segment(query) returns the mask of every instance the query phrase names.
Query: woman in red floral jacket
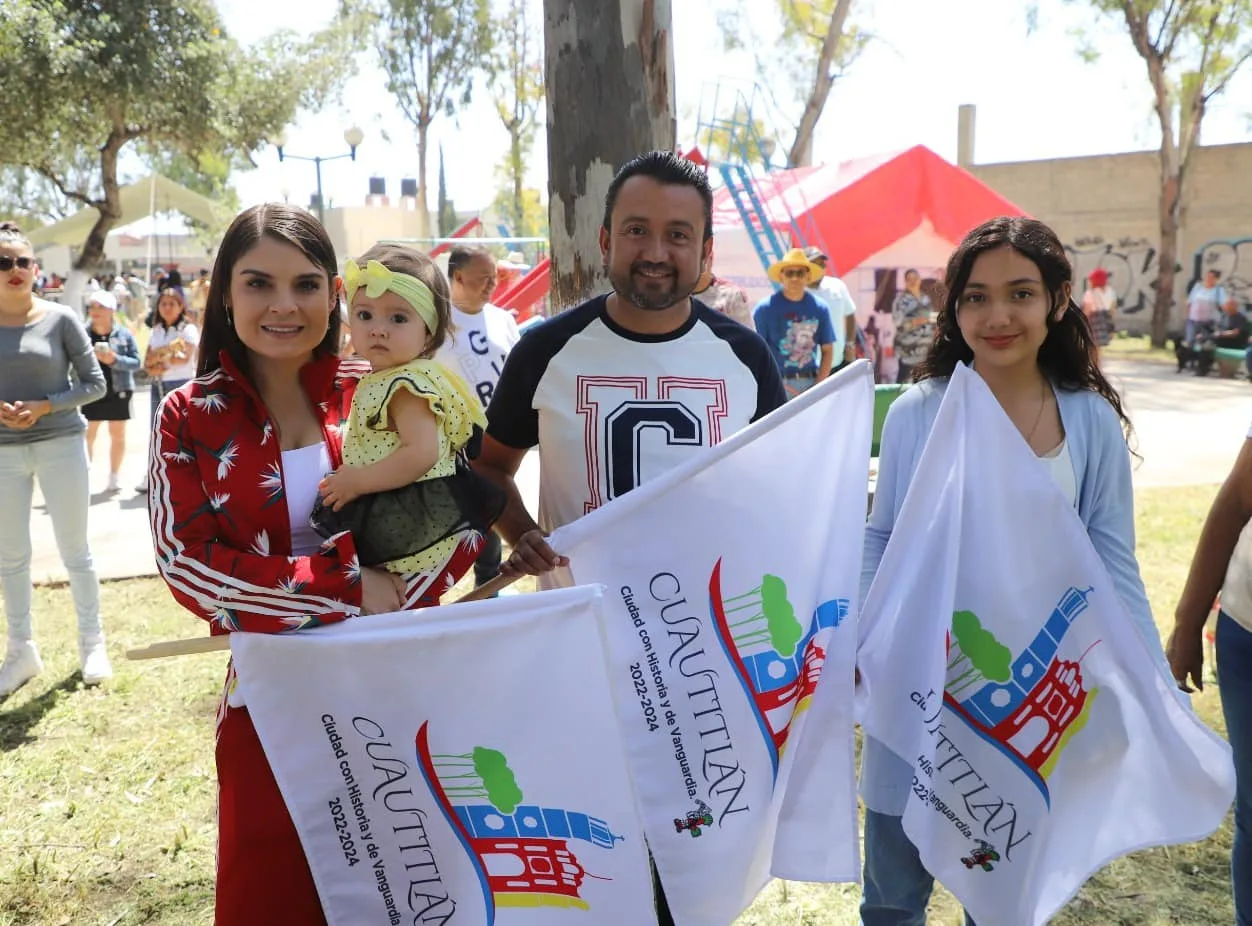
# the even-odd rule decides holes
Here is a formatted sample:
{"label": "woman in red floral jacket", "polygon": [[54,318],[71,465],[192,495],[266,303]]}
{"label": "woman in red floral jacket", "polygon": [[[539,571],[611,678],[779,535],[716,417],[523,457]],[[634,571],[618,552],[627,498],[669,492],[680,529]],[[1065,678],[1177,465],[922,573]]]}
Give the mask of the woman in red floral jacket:
{"label": "woman in red floral jacket", "polygon": [[[358,379],[370,370],[362,360],[339,358],[338,270],[332,245],[324,229],[308,212],[272,203],[243,211],[229,227],[219,249],[204,317],[198,378],[169,395],[162,403],[149,466],[149,508],[158,566],[178,602],[209,623],[213,634],[241,631],[273,633],[432,604],[467,570],[477,552],[467,540],[436,573],[402,577],[360,566],[349,533],[323,541],[307,523],[321,477],[340,465],[341,433]],[[216,923],[220,926],[267,923],[325,923],[305,856],[239,691],[232,666],[218,719],[216,753],[219,789]]]}

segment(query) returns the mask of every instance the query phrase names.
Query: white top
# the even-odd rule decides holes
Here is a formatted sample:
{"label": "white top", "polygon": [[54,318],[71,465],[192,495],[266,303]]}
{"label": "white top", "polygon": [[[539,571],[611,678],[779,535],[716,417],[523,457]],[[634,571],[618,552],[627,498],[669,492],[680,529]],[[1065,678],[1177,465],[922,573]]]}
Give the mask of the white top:
{"label": "white top", "polygon": [[479,313],[469,314],[452,305],[451,318],[454,329],[438,351],[435,359],[462,377],[486,408],[494,392],[507,355],[521,337],[513,314],[488,302]]}
{"label": "white top", "polygon": [[1053,450],[1039,457],[1053,480],[1073,506],[1077,504],[1077,479],[1069,447],[1068,440],[1063,438],[1062,442]]}
{"label": "white top", "polygon": [[291,529],[293,556],[308,556],[318,551],[324,539],[312,528],[309,522],[318,493],[318,486],[322,478],[333,470],[327,446],[322,442],[317,444],[281,453],[284,493],[286,499]]}
{"label": "white top", "polygon": [[1188,319],[1197,322],[1209,322],[1216,318],[1226,298],[1225,289],[1220,285],[1213,287],[1207,287],[1198,282],[1191,289],[1188,296]]}
{"label": "white top", "polygon": [[[1252,521],[1243,530],[1228,565],[1221,595],[1221,609],[1244,628],[1252,632]],[[1252,429],[1248,434],[1248,438],[1252,440]]]}
{"label": "white top", "polygon": [[181,339],[192,348],[187,362],[170,366],[161,377],[162,382],[173,382],[194,379],[196,375],[196,349],[199,343],[200,334],[196,325],[185,322],[179,325],[169,328],[158,322],[152,329],[148,345],[149,349],[167,346],[175,340]]}
{"label": "white top", "polygon": [[843,362],[843,353],[846,341],[844,320],[847,316],[856,314],[856,306],[848,288],[840,278],[827,274],[819,284],[819,291],[829,307],[835,332],[833,362],[836,367]]}

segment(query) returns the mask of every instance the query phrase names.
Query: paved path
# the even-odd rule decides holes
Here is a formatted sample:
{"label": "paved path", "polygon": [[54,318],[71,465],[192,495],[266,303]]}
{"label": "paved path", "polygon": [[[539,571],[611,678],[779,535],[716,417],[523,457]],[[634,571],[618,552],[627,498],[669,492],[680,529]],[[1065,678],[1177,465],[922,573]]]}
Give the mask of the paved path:
{"label": "paved path", "polygon": [[[1135,471],[1135,484],[1140,487],[1215,483],[1224,479],[1252,419],[1252,387],[1247,380],[1230,381],[1174,374],[1172,365],[1108,360],[1107,371],[1115,386],[1122,392],[1138,433],[1138,450],[1143,459]],[[92,476],[91,538],[94,558],[103,579],[155,574],[146,510],[146,497],[135,492],[146,465],[148,430],[148,398],[146,392],[135,396],[134,415],[128,430],[126,459],[122,471],[122,491],[111,496],[101,493],[107,478],[107,431],[98,436]],[[37,492],[32,520],[33,576],[37,582],[64,580],[64,573],[55,546],[50,522]],[[532,454],[519,474],[524,496],[533,509],[538,489],[538,466]]]}

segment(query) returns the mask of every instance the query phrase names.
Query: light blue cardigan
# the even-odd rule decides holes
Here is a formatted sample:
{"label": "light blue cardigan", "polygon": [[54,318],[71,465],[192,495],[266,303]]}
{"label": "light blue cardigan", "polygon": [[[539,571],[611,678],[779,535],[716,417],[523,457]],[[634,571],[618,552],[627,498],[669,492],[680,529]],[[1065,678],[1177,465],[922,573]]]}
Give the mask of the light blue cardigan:
{"label": "light blue cardigan", "polygon": [[[1096,392],[1054,390],[1075,473],[1077,512],[1110,575],[1118,594],[1148,646],[1164,666],[1164,653],[1135,558],[1135,529],[1130,457],[1117,415],[1111,405]],[[882,432],[880,466],[872,511],[866,528],[860,594],[862,603],[878,568],[947,387],[948,379],[931,379],[906,390],[889,408]],[[861,796],[869,810],[892,815],[903,814],[912,779],[911,767],[874,739],[865,737],[860,784]]]}

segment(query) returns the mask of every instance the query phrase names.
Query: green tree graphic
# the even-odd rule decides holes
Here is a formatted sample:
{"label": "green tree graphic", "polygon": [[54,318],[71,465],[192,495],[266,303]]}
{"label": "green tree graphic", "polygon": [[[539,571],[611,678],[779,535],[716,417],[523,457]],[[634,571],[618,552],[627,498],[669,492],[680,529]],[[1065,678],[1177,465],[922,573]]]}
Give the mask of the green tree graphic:
{"label": "green tree graphic", "polygon": [[735,643],[742,647],[767,643],[780,655],[787,659],[794,655],[804,630],[796,618],[794,608],[788,600],[786,586],[782,578],[765,573],[759,586],[738,596],[724,599],[726,615],[748,612],[746,616],[729,623]]}
{"label": "green tree graphic", "polygon": [[469,799],[476,798],[486,800],[502,814],[512,814],[523,799],[523,795],[503,753],[493,749],[478,746],[469,754],[432,754],[432,760],[441,784],[449,798]]}
{"label": "green tree graphic", "polygon": [[947,668],[948,682],[945,689],[955,698],[968,689],[989,680],[1003,683],[1010,680],[1012,655],[1009,649],[999,642],[992,632],[983,628],[978,617],[972,611],[958,611],[953,613],[952,628],[953,644]]}

